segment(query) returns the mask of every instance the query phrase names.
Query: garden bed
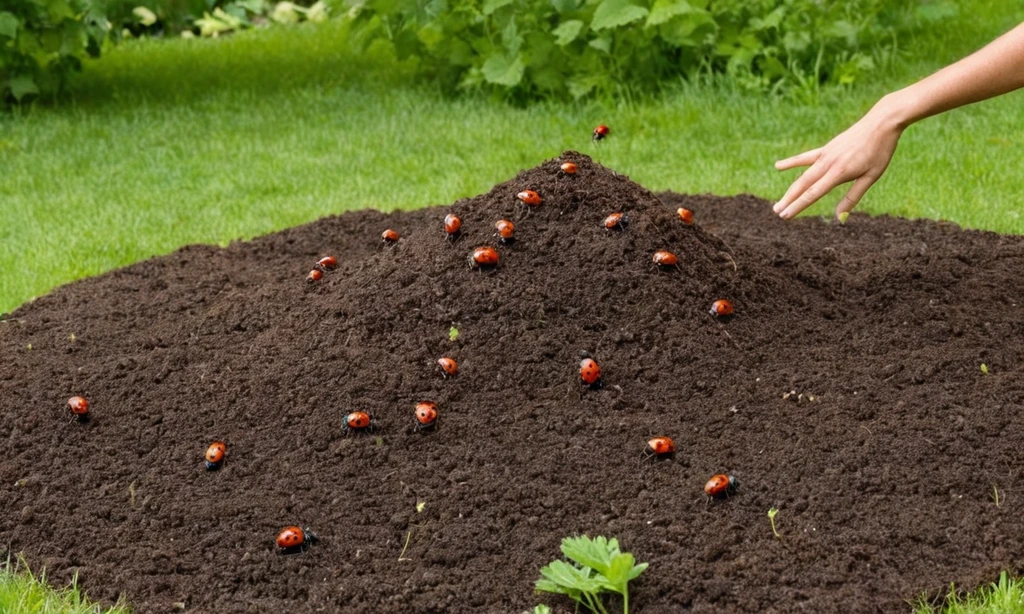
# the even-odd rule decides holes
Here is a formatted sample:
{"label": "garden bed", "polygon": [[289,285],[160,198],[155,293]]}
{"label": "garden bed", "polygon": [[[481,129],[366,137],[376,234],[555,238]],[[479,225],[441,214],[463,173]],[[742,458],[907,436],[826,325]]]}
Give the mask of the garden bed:
{"label": "garden bed", "polygon": [[[123,592],[137,612],[197,611],[519,612],[542,602],[568,613],[571,602],[532,591],[540,567],[556,557],[561,537],[577,533],[612,535],[650,569],[631,585],[631,611],[906,611],[906,600],[1024,569],[1024,516],[1020,512],[1020,466],[1024,448],[1022,361],[1024,240],[929,222],[854,215],[845,226],[812,218],[783,223],[760,198],[655,195],[569,151],[473,199],[407,213],[352,212],[222,249],[200,245],[67,286],[20,308],[0,324],[0,545],[63,582],[76,572],[91,597],[111,601]],[[311,527],[322,540],[300,555],[281,556],[273,543],[278,530],[292,524]],[[679,452],[670,461],[642,461],[644,446],[652,435],[673,436]],[[736,494],[709,503],[701,487],[719,471],[738,477]],[[601,363],[604,387],[584,390],[577,374],[581,349]],[[353,410],[369,411],[378,423],[374,434],[345,436],[341,417]],[[439,404],[439,428],[431,433],[414,429],[413,406],[423,399]],[[478,245],[496,245],[502,259],[495,270],[471,270],[466,257]],[[219,471],[203,470],[203,451],[216,438],[227,441],[227,461]],[[313,263],[330,253],[341,263],[314,285],[303,280]],[[90,421],[73,422],[64,402],[79,393],[90,400]],[[516,221],[517,241],[501,246],[492,236],[497,218]],[[713,300],[731,299],[737,316],[725,323],[707,313]],[[461,237],[447,241],[441,222],[449,211],[462,217]],[[676,253],[680,267],[658,270],[650,255],[661,248]],[[608,231],[601,220],[618,209],[630,215],[626,231]],[[459,375],[443,379],[434,361],[444,355],[459,360]],[[524,188],[539,191],[544,204],[530,209],[513,197]],[[680,205],[694,211],[696,225],[685,225],[674,213]],[[403,238],[383,246],[379,235],[390,226]],[[565,158],[580,164],[575,176],[557,170]],[[778,507],[776,539],[766,515]]]}

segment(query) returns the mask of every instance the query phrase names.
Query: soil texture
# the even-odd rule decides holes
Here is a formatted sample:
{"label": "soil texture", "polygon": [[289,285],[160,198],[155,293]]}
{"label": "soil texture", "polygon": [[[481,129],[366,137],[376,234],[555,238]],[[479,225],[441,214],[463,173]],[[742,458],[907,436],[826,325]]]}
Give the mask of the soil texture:
{"label": "soil texture", "polygon": [[[0,557],[18,552],[60,584],[76,573],[91,597],[110,602],[123,593],[136,612],[521,612],[540,602],[570,613],[572,602],[532,589],[540,567],[559,555],[560,538],[577,533],[612,535],[650,569],[631,585],[631,612],[907,612],[910,599],[1024,570],[1024,376],[1024,238],[961,230],[954,225],[854,215],[843,225],[811,218],[784,223],[761,198],[655,195],[578,153],[567,152],[482,194],[447,206],[389,215],[368,211],[342,215],[221,249],[199,245],[61,288],[5,316],[0,326]],[[321,540],[300,554],[279,555],[274,536],[289,524],[310,527]],[[702,486],[716,472],[736,475],[740,488],[727,499],[708,501]],[[668,461],[642,460],[648,438],[672,436],[679,451]],[[603,387],[585,390],[578,376],[581,350],[601,364]],[[423,399],[438,403],[438,429],[418,431],[412,410]],[[470,268],[467,256],[485,244],[497,249],[501,262],[491,270]],[[372,414],[374,433],[344,433],[342,417],[354,410]],[[226,441],[227,459],[218,471],[204,470],[203,453],[213,440]],[[336,255],[340,266],[312,285],[304,280],[318,257]],[[75,422],[64,403],[74,394],[90,400],[90,421]],[[502,245],[493,235],[497,219],[516,222],[516,241]],[[733,302],[736,316],[721,322],[708,312],[716,298]],[[656,268],[651,255],[662,248],[678,255],[678,267]],[[441,228],[448,212],[461,217],[462,233],[450,241]],[[435,362],[444,355],[459,361],[458,375],[444,379]],[[625,230],[606,230],[602,221],[617,210],[630,218]],[[540,193],[543,204],[529,208],[514,197],[526,188]],[[402,235],[393,246],[380,241],[386,227]],[[678,219],[677,206],[694,211],[693,226]],[[579,164],[576,175],[559,172],[566,159]],[[778,507],[775,538],[766,513]]]}

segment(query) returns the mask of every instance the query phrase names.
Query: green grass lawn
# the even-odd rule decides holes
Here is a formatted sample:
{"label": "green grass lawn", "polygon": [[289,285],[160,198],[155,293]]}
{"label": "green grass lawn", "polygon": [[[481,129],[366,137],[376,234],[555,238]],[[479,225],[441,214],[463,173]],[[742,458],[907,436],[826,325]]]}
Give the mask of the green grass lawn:
{"label": "green grass lawn", "polygon": [[[444,203],[488,189],[492,184],[567,148],[580,149],[652,189],[729,194],[747,192],[778,199],[794,174],[773,171],[773,160],[820,144],[855,120],[882,94],[927,73],[983,43],[1024,17],[1020,6],[998,14],[981,1],[971,0],[961,23],[916,43],[902,67],[850,89],[826,91],[816,106],[713,87],[678,88],[658,99],[635,104],[548,104],[516,109],[479,98],[449,99],[427,88],[407,85],[404,73],[385,63],[352,59],[334,23],[248,32],[223,39],[150,41],[127,45],[88,66],[71,104],[0,114],[0,209],[0,314],[69,281],[131,263],[194,242],[219,243],[266,233],[333,213],[368,207],[389,210]],[[1014,128],[1024,124],[1022,93],[936,118],[908,130],[890,171],[863,202],[862,211],[949,219],[966,226],[1009,232],[1024,232],[1016,197],[1024,155]],[[612,126],[613,136],[598,147],[588,137],[599,121]]]}
{"label": "green grass lawn", "polygon": [[[59,285],[197,242],[222,243],[275,231],[329,214],[368,207],[391,210],[446,203],[478,192],[567,148],[578,149],[655,190],[781,196],[794,174],[773,171],[774,160],[820,145],[856,119],[884,93],[923,76],[970,51],[1024,19],[1024,6],[962,0],[962,18],[910,43],[899,66],[849,88],[825,90],[817,104],[800,104],[715,86],[673,88],[658,99],[626,104],[544,104],[518,109],[475,96],[452,100],[428,87],[409,84],[408,75],[385,58],[355,59],[347,51],[337,23],[252,31],[216,40],[147,41],[123,46],[88,66],[67,105],[23,108],[0,117],[0,314]],[[951,220],[967,227],[1022,233],[1024,225],[1017,202],[1024,157],[1019,127],[1024,125],[1024,94],[1019,93],[930,120],[907,131],[889,172],[866,197],[860,211]],[[19,606],[49,599],[78,600],[77,592],[46,596],[38,579],[0,569],[0,612],[86,612],[88,607]],[[1024,586],[1011,583],[983,598],[1005,606],[951,612],[1024,612]],[[592,127],[608,123],[614,134],[599,146],[589,141]],[[826,214],[842,193],[836,193],[811,213]]]}

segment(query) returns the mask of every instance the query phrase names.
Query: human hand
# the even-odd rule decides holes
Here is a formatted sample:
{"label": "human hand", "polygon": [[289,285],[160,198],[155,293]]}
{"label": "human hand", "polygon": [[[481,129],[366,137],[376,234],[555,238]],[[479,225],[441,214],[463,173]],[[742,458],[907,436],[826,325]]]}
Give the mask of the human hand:
{"label": "human hand", "polygon": [[853,185],[836,207],[837,216],[847,213],[855,207],[866,192],[884,173],[894,153],[905,126],[898,122],[891,106],[884,99],[859,121],[822,147],[776,162],[775,167],[780,170],[809,166],[793,183],[781,200],[772,209],[784,219],[792,218],[824,196],[837,186],[853,181]]}

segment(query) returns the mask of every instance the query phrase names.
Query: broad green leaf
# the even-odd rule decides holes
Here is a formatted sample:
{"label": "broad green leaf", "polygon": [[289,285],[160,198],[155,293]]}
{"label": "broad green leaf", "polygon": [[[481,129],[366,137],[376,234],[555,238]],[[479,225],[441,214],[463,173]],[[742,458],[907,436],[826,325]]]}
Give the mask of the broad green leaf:
{"label": "broad green leaf", "polygon": [[584,25],[583,21],[579,20],[568,20],[559,24],[552,32],[555,37],[556,44],[560,46],[564,46],[574,41],[578,36]]}
{"label": "broad green leaf", "polygon": [[500,53],[490,56],[482,67],[483,76],[487,82],[508,87],[514,87],[520,83],[524,74],[525,66],[520,57],[518,55],[513,59],[509,59],[504,53]]}
{"label": "broad green leaf", "polygon": [[596,10],[591,23],[592,29],[599,30],[619,27],[644,18],[648,13],[647,9],[632,3],[628,0],[603,0]]}
{"label": "broad green leaf", "polygon": [[635,563],[635,559],[633,555],[629,553],[617,555],[612,559],[607,572],[604,574],[607,579],[615,588],[616,592],[622,593],[623,588],[629,580]]}
{"label": "broad green leaf", "polygon": [[635,565],[630,572],[628,579],[631,581],[636,578],[640,576],[648,567],[648,563],[645,562]]}
{"label": "broad green leaf", "polygon": [[[583,536],[565,538],[562,542],[561,550],[565,556],[584,566],[589,567],[602,574],[606,574],[613,556],[607,539],[601,536],[592,539],[584,534]],[[614,549],[617,554],[617,542]]]}
{"label": "broad green leaf", "polygon": [[419,29],[417,33],[417,37],[424,45],[428,50],[432,50],[440,43],[445,40],[446,36],[442,26],[436,22],[432,22]]}
{"label": "broad green leaf", "polygon": [[264,10],[264,0],[236,0],[235,4],[243,8],[252,13],[258,14],[262,14]]}
{"label": "broad green leaf", "polygon": [[655,0],[647,19],[645,26],[649,27],[661,25],[676,16],[688,13],[694,10],[687,0]]}
{"label": "broad green leaf", "polygon": [[607,36],[598,38],[592,40],[588,43],[590,47],[601,51],[607,54],[611,53],[611,47],[612,41],[610,37]]}
{"label": "broad green leaf", "polygon": [[579,0],[550,0],[553,7],[559,14],[563,14],[576,11],[579,7]]}
{"label": "broad green leaf", "polygon": [[515,0],[485,0],[482,9],[484,15],[490,15],[502,7],[512,4]]}
{"label": "broad green leaf", "polygon": [[0,13],[0,36],[4,36],[12,39],[16,38],[20,23],[17,17],[12,13],[5,11]]}
{"label": "broad green leaf", "polygon": [[571,96],[576,100],[583,98],[592,92],[597,85],[598,79],[591,77],[579,77],[577,78],[572,78],[567,81],[567,87]]}
{"label": "broad green leaf", "polygon": [[33,78],[29,75],[22,75],[13,76],[5,84],[10,91],[12,96],[19,102],[26,96],[32,94],[39,94],[39,89]]}

